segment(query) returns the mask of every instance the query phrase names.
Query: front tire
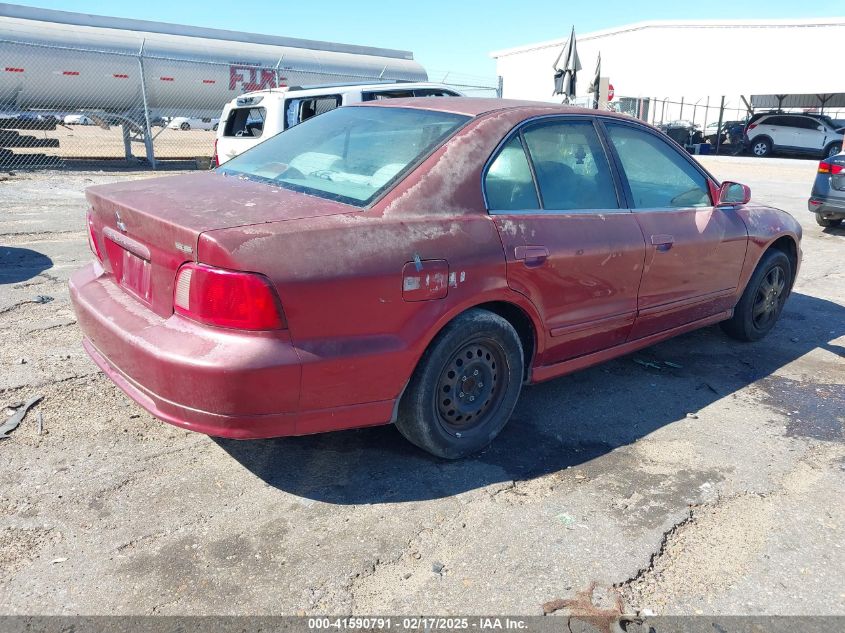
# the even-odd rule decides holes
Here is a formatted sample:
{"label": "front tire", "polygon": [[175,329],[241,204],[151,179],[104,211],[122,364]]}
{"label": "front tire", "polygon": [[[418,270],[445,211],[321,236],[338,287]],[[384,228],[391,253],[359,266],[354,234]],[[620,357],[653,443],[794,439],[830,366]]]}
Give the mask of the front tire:
{"label": "front tire", "polygon": [[436,456],[448,459],[459,459],[483,449],[495,438],[510,418],[521,391],[524,365],[524,355],[519,336],[510,323],[498,315],[483,309],[471,309],[457,317],[440,332],[423,355],[402,398],[396,423],[397,428],[410,442]]}
{"label": "front tire", "polygon": [[830,158],[838,154],[842,151],[842,143],[838,142],[835,142],[830,144],[824,149],[823,154],[823,158]]}
{"label": "front tire", "polygon": [[770,250],[765,253],[748,283],[745,290],[735,308],[733,317],[721,323],[722,329],[730,336],[738,340],[750,342],[759,340],[766,336],[776,324],[792,286],[792,268],[789,258],[780,250]]}
{"label": "front tire", "polygon": [[764,157],[769,156],[772,152],[772,142],[767,138],[758,138],[750,141],[750,147],[752,155],[759,157]]}
{"label": "front tire", "polygon": [[820,214],[816,212],[815,216],[817,224],[822,227],[828,228],[832,228],[837,227],[842,223],[842,219],[840,217],[839,219],[825,218]]}
{"label": "front tire", "polygon": [[187,122],[183,122],[180,126],[180,129],[184,131],[190,130],[191,125]]}

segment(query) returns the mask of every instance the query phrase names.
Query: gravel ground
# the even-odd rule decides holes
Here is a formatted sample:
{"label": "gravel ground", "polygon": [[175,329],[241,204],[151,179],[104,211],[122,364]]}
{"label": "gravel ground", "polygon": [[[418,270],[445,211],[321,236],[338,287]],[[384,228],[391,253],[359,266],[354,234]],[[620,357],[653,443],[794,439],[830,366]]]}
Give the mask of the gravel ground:
{"label": "gravel ground", "polygon": [[414,449],[391,427],[276,440],[235,442],[193,434],[154,420],[105,379],[83,353],[66,286],[69,273],[88,260],[82,190],[89,184],[148,177],[149,173],[44,172],[0,177],[0,408],[44,395],[0,450],[0,614],[109,614],[482,613],[543,614],[542,604],[558,599],[589,600],[611,609],[619,596],[626,613],[647,608],[659,614],[845,614],[845,447],[843,433],[845,394],[845,230],[820,230],[804,206],[816,167],[813,161],[702,157],[715,175],[748,183],[757,199],[791,211],[804,225],[804,264],[778,328],[763,342],[741,345],[726,337],[714,326],[525,391],[513,419],[490,450],[461,462],[443,462]]}

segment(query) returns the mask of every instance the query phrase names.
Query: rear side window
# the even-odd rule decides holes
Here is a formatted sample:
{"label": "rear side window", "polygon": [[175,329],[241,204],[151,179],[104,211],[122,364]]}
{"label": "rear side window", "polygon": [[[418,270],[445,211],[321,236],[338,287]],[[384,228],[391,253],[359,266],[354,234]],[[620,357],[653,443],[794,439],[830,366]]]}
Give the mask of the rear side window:
{"label": "rear side window", "polygon": [[669,209],[704,206],[712,206],[706,177],[692,165],[673,147],[655,135],[629,126],[612,123],[606,123],[609,136],[620,160],[632,194],[634,209]]}
{"label": "rear side window", "polygon": [[231,110],[225,125],[224,132],[224,136],[229,137],[238,137],[259,138],[263,133],[263,129],[266,116],[266,109],[262,107],[255,107],[251,108],[238,108]]}
{"label": "rear side window", "polygon": [[533,164],[544,210],[558,210],[615,209],[619,207],[615,187],[606,156],[593,124],[589,121],[561,121],[542,124],[524,131],[524,139]]}
{"label": "rear side window", "polygon": [[286,109],[285,116],[286,128],[292,127],[306,120],[334,109],[340,106],[342,102],[341,95],[326,95],[322,96],[291,99],[286,102]]}
{"label": "rear side window", "polygon": [[387,90],[367,92],[362,94],[362,101],[371,101],[395,98],[426,97],[457,96],[457,94],[448,90],[437,88],[420,88],[411,90]]}
{"label": "rear side window", "polygon": [[492,210],[508,211],[523,210],[532,210],[540,208],[529,164],[519,137],[517,134],[506,143],[490,166],[485,177],[485,190],[488,208]]}
{"label": "rear side window", "polygon": [[793,127],[801,128],[802,129],[817,130],[821,123],[820,121],[816,120],[806,117],[797,117],[793,119],[794,121]]}
{"label": "rear side window", "polygon": [[383,91],[378,91],[363,93],[362,96],[362,101],[374,101],[397,98],[407,98],[414,97],[414,90],[385,90]]}

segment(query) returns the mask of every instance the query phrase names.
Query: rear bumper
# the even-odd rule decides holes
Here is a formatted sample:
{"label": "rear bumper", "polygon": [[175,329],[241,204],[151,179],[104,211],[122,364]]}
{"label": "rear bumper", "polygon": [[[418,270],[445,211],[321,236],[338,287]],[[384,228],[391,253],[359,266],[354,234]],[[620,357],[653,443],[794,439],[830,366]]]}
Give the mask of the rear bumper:
{"label": "rear bumper", "polygon": [[808,202],[808,208],[811,213],[818,214],[825,218],[835,219],[838,218],[845,218],[845,197],[832,198],[821,196],[811,196]]}
{"label": "rear bumper", "polygon": [[73,274],[70,280],[70,294],[84,337],[83,345],[96,364],[130,397],[156,417],[177,426],[210,435],[240,439],[274,437],[348,428],[389,421],[392,414],[393,400],[324,410],[300,411],[301,362],[287,332],[243,332],[205,326],[175,315],[163,319],[120,288],[95,262]]}

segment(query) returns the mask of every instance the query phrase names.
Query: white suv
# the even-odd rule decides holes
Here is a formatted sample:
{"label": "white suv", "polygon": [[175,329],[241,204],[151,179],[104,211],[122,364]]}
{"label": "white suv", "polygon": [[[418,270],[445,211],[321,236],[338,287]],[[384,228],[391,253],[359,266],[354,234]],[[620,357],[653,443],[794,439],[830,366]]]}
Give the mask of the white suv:
{"label": "white suv", "polygon": [[822,158],[838,154],[842,150],[843,138],[843,128],[837,128],[832,120],[827,117],[798,114],[772,113],[764,115],[750,121],[745,131],[751,155],[762,157],[777,152],[808,154]]}
{"label": "white suv", "polygon": [[224,107],[217,132],[213,162],[218,166],[268,138],[309,118],[347,104],[392,98],[446,96],[462,96],[459,92],[436,83],[382,82],[381,83],[329,85],[304,88],[288,87],[249,92],[234,99]]}

